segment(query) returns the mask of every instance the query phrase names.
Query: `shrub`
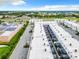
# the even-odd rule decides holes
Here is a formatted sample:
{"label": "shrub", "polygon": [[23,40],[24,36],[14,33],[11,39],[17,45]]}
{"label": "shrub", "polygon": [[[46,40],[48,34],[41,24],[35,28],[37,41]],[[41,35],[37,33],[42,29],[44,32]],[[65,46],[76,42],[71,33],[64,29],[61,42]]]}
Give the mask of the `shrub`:
{"label": "shrub", "polygon": [[79,35],[79,32],[77,32],[76,35]]}
{"label": "shrub", "polygon": [[26,45],[25,44],[24,48],[29,48],[29,44],[27,42]]}
{"label": "shrub", "polygon": [[6,59],[7,57],[7,55],[2,55],[1,59]]}

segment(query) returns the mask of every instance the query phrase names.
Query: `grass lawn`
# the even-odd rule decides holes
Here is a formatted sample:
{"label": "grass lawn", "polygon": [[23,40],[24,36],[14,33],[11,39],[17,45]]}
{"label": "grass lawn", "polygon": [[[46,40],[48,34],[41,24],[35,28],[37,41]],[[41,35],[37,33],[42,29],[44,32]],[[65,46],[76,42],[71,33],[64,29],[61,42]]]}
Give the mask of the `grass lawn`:
{"label": "grass lawn", "polygon": [[[6,46],[8,47],[0,47],[0,59],[6,58],[8,53],[9,51],[10,53],[10,47]],[[4,56],[5,54],[5,58]]]}
{"label": "grass lawn", "polygon": [[73,21],[74,21],[74,20],[79,22],[79,18],[76,18],[69,17],[65,18],[62,19],[66,19],[69,20],[69,19]]}
{"label": "grass lawn", "polygon": [[43,19],[43,21],[52,21],[56,19],[65,19],[74,21],[74,20],[78,22],[79,22],[79,18],[68,17],[58,18],[53,17],[49,18],[45,17],[46,18],[37,18],[39,19]]}

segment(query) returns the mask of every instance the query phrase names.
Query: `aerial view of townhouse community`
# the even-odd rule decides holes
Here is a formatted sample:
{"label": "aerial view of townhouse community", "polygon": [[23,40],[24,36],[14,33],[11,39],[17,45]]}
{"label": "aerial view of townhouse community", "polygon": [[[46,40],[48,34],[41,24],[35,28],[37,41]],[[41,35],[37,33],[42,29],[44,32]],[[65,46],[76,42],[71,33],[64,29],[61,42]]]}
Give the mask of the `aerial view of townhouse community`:
{"label": "aerial view of townhouse community", "polygon": [[79,1],[77,0],[0,0],[0,59],[79,59]]}

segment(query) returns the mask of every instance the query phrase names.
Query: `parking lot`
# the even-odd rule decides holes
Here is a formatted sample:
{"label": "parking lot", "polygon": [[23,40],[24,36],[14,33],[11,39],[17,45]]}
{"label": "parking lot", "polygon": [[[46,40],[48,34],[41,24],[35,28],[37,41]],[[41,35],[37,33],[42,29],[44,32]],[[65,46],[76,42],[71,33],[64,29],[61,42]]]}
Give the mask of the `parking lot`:
{"label": "parking lot", "polygon": [[70,59],[68,55],[67,54],[67,53],[64,48],[63,48],[61,44],[58,40],[53,32],[50,28],[49,25],[44,25],[45,32],[49,42],[52,52],[52,53],[54,57],[54,59]]}

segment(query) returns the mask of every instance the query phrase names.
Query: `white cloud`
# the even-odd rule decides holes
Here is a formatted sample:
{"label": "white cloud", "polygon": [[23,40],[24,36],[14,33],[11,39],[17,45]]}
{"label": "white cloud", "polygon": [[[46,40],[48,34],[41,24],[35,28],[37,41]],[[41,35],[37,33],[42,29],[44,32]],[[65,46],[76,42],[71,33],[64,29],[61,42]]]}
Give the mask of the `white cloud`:
{"label": "white cloud", "polygon": [[12,5],[22,5],[26,3],[22,0],[13,0],[12,3]]}
{"label": "white cloud", "polygon": [[25,4],[25,1],[21,0],[0,0],[0,5],[8,4],[15,5],[21,5]]}
{"label": "white cloud", "polygon": [[37,7],[39,8],[33,8],[29,10],[41,11],[79,11],[79,5],[45,5],[47,6]]}

